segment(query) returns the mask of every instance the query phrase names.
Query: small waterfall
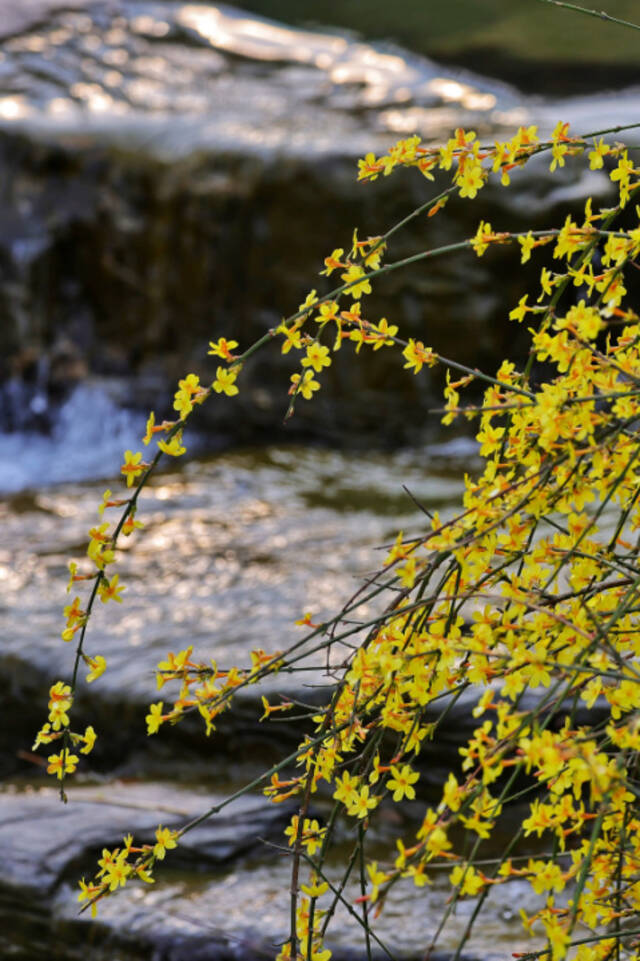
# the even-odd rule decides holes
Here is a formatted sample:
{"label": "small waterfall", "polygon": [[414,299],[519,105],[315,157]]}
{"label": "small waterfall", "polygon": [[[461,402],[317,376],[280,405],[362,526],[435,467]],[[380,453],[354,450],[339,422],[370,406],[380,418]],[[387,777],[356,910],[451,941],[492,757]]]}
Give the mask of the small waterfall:
{"label": "small waterfall", "polygon": [[140,448],[145,421],[143,414],[118,407],[103,389],[96,385],[80,384],[57,409],[48,403],[44,386],[47,380],[46,361],[36,364],[34,383],[29,384],[14,377],[4,385],[0,394],[0,493],[13,493],[23,490],[68,481],[116,476],[124,448]]}

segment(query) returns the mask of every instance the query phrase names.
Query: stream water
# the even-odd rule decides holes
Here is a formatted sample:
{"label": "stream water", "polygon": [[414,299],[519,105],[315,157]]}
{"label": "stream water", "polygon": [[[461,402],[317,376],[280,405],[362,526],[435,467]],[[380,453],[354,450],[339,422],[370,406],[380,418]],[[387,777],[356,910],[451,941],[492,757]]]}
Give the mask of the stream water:
{"label": "stream water", "polygon": [[[109,669],[97,685],[79,692],[76,717],[101,731],[97,749],[71,788],[69,805],[61,806],[53,788],[44,786],[28,743],[42,720],[47,684],[68,674],[71,653],[59,639],[67,559],[80,557],[106,481],[65,480],[53,485],[37,484],[6,494],[0,505],[0,583],[3,646],[0,661],[1,683],[14,688],[5,705],[14,722],[2,735],[5,777],[0,793],[0,841],[5,855],[0,872],[0,944],[25,961],[34,961],[56,931],[57,957],[70,961],[89,942],[91,959],[244,959],[254,961],[272,952],[286,931],[288,861],[264,843],[279,842],[290,807],[270,806],[256,796],[242,800],[193,836],[150,889],[133,888],[104,905],[97,923],[76,917],[74,883],[81,874],[92,873],[96,849],[118,843],[125,830],[144,842],[159,822],[177,826],[253,777],[296,733],[276,725],[255,737],[255,719],[261,711],[254,689],[210,741],[194,728],[147,739],[142,718],[155,694],[152,671],[165,652],[193,644],[198,659],[242,664],[251,648],[283,649],[300,634],[293,621],[307,609],[321,618],[336,610],[380,559],[379,549],[402,527],[408,535],[422,529],[423,517],[415,502],[446,517],[460,499],[462,471],[477,466],[475,445],[462,441],[421,450],[401,450],[391,454],[356,454],[300,447],[241,450],[195,460],[157,475],[146,490],[137,517],[145,524],[120,557],[118,569],[127,589],[123,605],[95,613],[88,649],[106,655]],[[432,888],[396,888],[374,930],[397,957],[414,958],[434,934],[445,906],[446,878],[436,872]],[[463,703],[425,759],[419,797],[402,811],[385,808],[372,836],[371,857],[388,857],[392,836],[416,830],[425,800],[434,800],[450,757],[473,721]],[[465,948],[464,958],[499,959],[528,946],[513,904],[525,905],[526,887],[517,881],[488,901],[483,920]],[[358,958],[359,928],[342,909],[336,916],[329,942],[338,959]],[[454,951],[473,906],[460,904],[438,945],[441,952]],[[278,681],[278,692],[312,699],[325,680],[320,671],[303,682]],[[337,882],[347,833],[328,869]],[[16,483],[6,464],[0,475],[5,488]],[[365,618],[370,611],[362,604],[354,616]],[[327,813],[319,800],[314,815]]]}
{"label": "stream water", "polygon": [[[71,653],[59,639],[67,559],[80,556],[106,481],[66,481],[7,493],[0,506],[0,573],[3,645],[0,668],[3,683],[20,689],[7,707],[15,722],[3,735],[4,786],[0,793],[0,841],[6,856],[0,872],[0,909],[5,941],[25,959],[38,958],[40,940],[55,929],[60,958],[71,959],[92,923],[75,918],[73,880],[91,869],[95,849],[116,843],[125,829],[144,839],[158,822],[178,824],[253,777],[293,732],[274,728],[256,737],[247,732],[260,711],[254,691],[210,742],[195,730],[146,740],[142,718],[154,694],[152,669],[165,652],[193,644],[199,659],[242,664],[251,648],[283,649],[300,634],[293,621],[307,609],[322,618],[337,608],[381,558],[377,549],[403,527],[407,533],[421,529],[421,515],[413,499],[446,515],[460,497],[462,469],[475,465],[475,446],[461,444],[369,456],[298,447],[244,450],[191,461],[181,468],[158,474],[145,493],[138,516],[145,526],[124,552],[117,566],[127,590],[122,608],[99,610],[91,627],[89,649],[106,655],[109,669],[93,690],[82,689],[77,705],[81,722],[96,724],[102,742],[70,792],[70,805],[62,809],[54,791],[43,787],[29,742],[40,722],[48,683],[68,673]],[[263,840],[278,841],[288,809],[270,808],[257,799],[230,808],[231,820],[218,818],[169,865],[153,890],[126,892],[100,912],[94,958],[201,958],[260,958],[285,933],[287,859],[278,858]],[[401,957],[409,957],[435,933],[447,885],[443,875],[427,893],[412,889],[395,893],[375,930]],[[517,917],[502,896],[493,900],[466,957],[502,957],[523,943]],[[414,802],[401,816],[389,809],[374,833],[373,856],[385,857],[392,833],[413,830],[423,804]],[[339,957],[352,957],[359,931],[346,913],[338,913],[330,942]],[[453,949],[470,914],[464,904],[448,927],[440,949]],[[441,769],[435,754],[423,775],[422,803],[438,788]],[[291,688],[282,680],[277,690],[310,697],[324,680],[320,672]],[[454,751],[467,722],[462,716],[443,735],[439,750]],[[30,919],[36,909],[46,917],[37,930]],[[15,475],[3,470],[1,478],[15,486]]]}

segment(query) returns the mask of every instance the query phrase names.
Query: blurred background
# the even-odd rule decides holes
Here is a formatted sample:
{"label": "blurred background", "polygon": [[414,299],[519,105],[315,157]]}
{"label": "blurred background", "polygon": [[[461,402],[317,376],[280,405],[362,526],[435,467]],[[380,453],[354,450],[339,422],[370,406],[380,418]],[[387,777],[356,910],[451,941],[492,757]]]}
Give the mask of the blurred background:
{"label": "blurred background", "polygon": [[[47,686],[70,673],[72,652],[60,639],[68,559],[82,560],[105,486],[119,493],[123,449],[139,450],[147,413],[169,414],[177,379],[190,370],[210,381],[216,371],[207,343],[224,335],[246,346],[293,311],[312,288],[325,293],[322,259],[336,247],[349,248],[354,226],[362,236],[380,234],[438,189],[411,170],[368,184],[356,183],[356,159],[417,131],[427,143],[442,142],[458,126],[475,129],[482,140],[508,139],[520,124],[536,124],[545,137],[562,118],[578,133],[632,122],[639,117],[638,32],[528,0],[341,0],[269,0],[233,6],[172,0],[5,0],[0,9],[0,636],[0,706],[7,723],[0,725],[0,951],[18,959],[262,958],[287,928],[284,872],[256,839],[283,825],[255,799],[193,846],[152,891],[121,895],[96,924],[76,917],[75,882],[94,871],[95,853],[131,828],[144,840],[158,823],[176,824],[243,782],[300,736],[294,724],[254,728],[262,709],[254,688],[211,740],[187,722],[147,740],[143,718],[156,694],[153,669],[166,652],[194,644],[198,659],[242,664],[251,648],[282,649],[301,636],[293,621],[310,609],[319,619],[335,612],[383,557],[375,547],[424,528],[423,507],[447,515],[459,500],[463,474],[479,464],[467,424],[444,433],[431,409],[440,404],[441,371],[409,376],[395,350],[356,356],[347,344],[322,376],[323,390],[283,425],[294,358],[273,345],[247,363],[237,399],[215,398],[192,418],[185,439],[192,459],[167,465],[147,487],[138,516],[146,529],[126,542],[117,566],[128,591],[117,611],[99,608],[88,634],[88,652],[106,656],[109,670],[97,685],[79,688],[73,725],[95,724],[100,740],[79,772],[65,818],[30,744],[46,716]],[[505,355],[522,360],[527,340],[506,314],[539,275],[542,260],[520,268],[518,252],[504,247],[479,258],[470,253],[432,261],[381,280],[364,308],[369,320],[387,319],[445,355],[491,372]],[[579,160],[551,176],[543,158],[514,173],[510,188],[487,186],[473,203],[456,197],[438,217],[418,220],[394,238],[389,259],[469,237],[483,218],[499,230],[550,227],[581,211],[588,194],[604,204],[613,197],[606,171],[589,172]],[[401,954],[425,943],[447,897],[444,879],[414,904],[402,891],[383,918]],[[468,956],[507,957],[523,943],[515,905],[524,895],[515,882],[509,898],[491,905]],[[406,814],[408,828],[439,789],[444,768],[473,720],[462,702],[425,755],[419,800]],[[280,692],[310,700],[320,692],[291,678],[280,681]],[[636,0],[608,0],[608,13],[633,21]],[[337,930],[344,957],[353,958],[354,933],[346,922]],[[376,836],[381,858],[398,814],[390,812]],[[466,921],[463,910],[445,934],[444,948],[454,947]],[[366,618],[372,610],[363,603],[352,616]]]}
{"label": "blurred background", "polygon": [[[86,446],[73,468],[90,477],[109,455],[109,436],[124,432],[133,411],[166,413],[176,380],[189,369],[209,379],[216,367],[206,355],[208,340],[231,335],[244,347],[295,309],[312,287],[330,289],[318,274],[324,256],[336,246],[348,247],[354,226],[363,234],[378,234],[431,194],[431,185],[408,172],[371,184],[357,184],[355,161],[369,150],[384,152],[397,138],[417,131],[428,143],[443,140],[458,125],[475,128],[481,138],[507,137],[520,123],[537,124],[544,135],[563,117],[579,132],[629,121],[638,105],[637,32],[530,0],[382,3],[258,0],[245,7],[149,0],[33,0],[4,10],[0,31],[0,448],[0,489],[19,489],[45,470],[60,481],[66,468],[36,459],[58,426],[60,443],[90,422],[96,442]],[[199,414],[200,442],[207,448],[276,440],[321,440],[335,446],[380,446],[431,441],[438,420],[426,421],[440,382],[398,376],[399,360],[380,351],[365,361],[342,354],[323,378],[328,388],[282,429],[292,359],[273,350],[257,356],[243,374],[243,392],[232,404],[223,399]],[[381,282],[366,310],[376,322],[382,315],[441,351],[473,366],[494,366],[516,336],[504,319],[522,283],[512,250],[479,261],[471,255],[421,266]],[[476,203],[457,199],[444,216],[418,222],[397,237],[390,258],[464,237],[488,211],[497,228],[548,226],[569,201],[577,205],[586,194],[607,195],[606,174],[588,174],[578,165],[550,179],[542,162],[515,175],[512,188],[485,191]],[[22,471],[16,466],[17,432],[34,441]],[[632,19],[634,2],[617,0],[609,12]],[[73,439],[64,459],[78,452]]]}

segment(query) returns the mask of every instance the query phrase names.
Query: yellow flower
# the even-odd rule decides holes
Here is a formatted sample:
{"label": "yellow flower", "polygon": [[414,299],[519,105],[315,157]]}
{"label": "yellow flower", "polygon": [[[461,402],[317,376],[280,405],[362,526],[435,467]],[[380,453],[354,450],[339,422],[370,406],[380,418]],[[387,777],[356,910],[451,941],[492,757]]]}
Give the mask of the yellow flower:
{"label": "yellow flower", "polygon": [[562,167],[565,165],[565,155],[569,149],[565,142],[569,139],[567,135],[570,123],[559,121],[556,125],[552,134],[552,161],[550,165],[550,170],[554,171],[557,166]]}
{"label": "yellow flower", "polygon": [[302,360],[302,366],[307,367],[311,367],[314,371],[319,372],[325,367],[330,366],[331,362],[329,355],[329,348],[314,342],[307,347],[306,355]]}
{"label": "yellow flower", "polygon": [[373,350],[376,351],[383,346],[394,346],[394,339],[398,333],[398,329],[397,325],[390,325],[384,316],[376,326],[371,325],[371,333],[374,337]]}
{"label": "yellow flower", "polygon": [[319,272],[322,274],[328,276],[335,270],[346,266],[341,260],[341,259],[344,254],[344,248],[338,248],[333,250],[332,254],[324,259],[325,269]]}
{"label": "yellow flower", "polygon": [[66,707],[70,707],[72,702],[71,687],[60,680],[51,686],[49,693],[49,707],[54,703],[63,703]]}
{"label": "yellow flower", "polygon": [[552,961],[563,961],[567,954],[568,948],[571,943],[571,935],[568,930],[564,928],[556,918],[550,918],[542,921],[551,949],[551,953]]}
{"label": "yellow flower", "polygon": [[480,874],[476,872],[473,865],[456,865],[448,877],[453,886],[461,885],[460,890],[460,895],[468,895],[475,896],[484,886],[484,881]]}
{"label": "yellow flower", "polygon": [[36,751],[41,743],[47,744],[62,736],[62,732],[58,733],[51,733],[51,723],[45,723],[39,732],[37,733],[36,738],[31,748],[32,751]]}
{"label": "yellow flower", "polygon": [[98,506],[98,510],[100,517],[103,517],[104,511],[109,504],[112,493],[111,489],[106,489],[103,494],[100,505]]}
{"label": "yellow flower", "polygon": [[317,820],[304,819],[303,824],[302,831],[299,830],[299,817],[294,815],[289,826],[286,829],[284,833],[289,839],[289,846],[293,846],[296,842],[299,839],[309,855],[313,855],[320,847],[325,834],[326,834],[326,828],[321,829]]}
{"label": "yellow flower", "polygon": [[616,167],[610,174],[610,179],[615,182],[619,181],[621,186],[629,184],[630,175],[635,172],[635,170],[633,162],[629,160],[626,149],[620,158]]}
{"label": "yellow flower", "polygon": [[115,558],[115,552],[111,549],[112,536],[108,532],[109,524],[106,522],[97,527],[91,528],[89,532],[90,541],[87,550],[87,554],[99,569],[103,569],[106,564],[112,563]]}
{"label": "yellow flower", "polygon": [[558,235],[553,253],[553,258],[558,259],[564,256],[570,261],[573,253],[583,248],[589,240],[590,232],[582,229],[567,215],[565,222]]}
{"label": "yellow flower", "polygon": [[554,891],[559,892],[563,890],[565,886],[565,878],[561,868],[556,864],[539,860],[534,861],[530,860],[527,868],[531,873],[530,883],[535,893],[542,894],[546,891]]}
{"label": "yellow flower", "polygon": [[89,754],[93,749],[97,736],[92,726],[88,726],[86,729],[82,739],[85,743],[84,747],[80,749],[80,753]]}
{"label": "yellow flower", "polygon": [[282,323],[276,328],[276,333],[282,333],[285,339],[280,352],[284,354],[288,353],[293,346],[296,349],[302,349],[301,335],[299,327],[299,321],[288,327],[286,324]]}
{"label": "yellow flower", "polygon": [[126,862],[127,852],[123,851],[115,859],[111,860],[105,870],[103,878],[105,884],[108,885],[109,891],[113,892],[120,886],[124,886],[132,870],[131,866]]}
{"label": "yellow flower", "polygon": [[505,428],[501,427],[496,428],[488,424],[480,430],[476,436],[477,441],[481,444],[480,455],[484,457],[489,457],[497,449],[500,442],[505,433]]}
{"label": "yellow flower", "polygon": [[104,672],[106,668],[106,659],[100,655],[91,656],[85,655],[85,660],[91,669],[86,678],[87,682],[90,683],[101,676]]}
{"label": "yellow flower", "polygon": [[58,682],[50,688],[49,709],[49,713],[48,718],[54,731],[58,731],[63,727],[67,727],[69,724],[68,712],[72,706],[73,700],[70,686],[66,685],[61,682]]}
{"label": "yellow flower", "polygon": [[480,221],[478,228],[475,235],[470,241],[473,248],[478,257],[480,257],[485,253],[488,248],[492,232],[492,228],[489,222]]}
{"label": "yellow flower", "polygon": [[569,148],[565,144],[559,143],[554,143],[552,147],[552,159],[549,170],[554,171],[557,166],[564,167],[565,163],[564,157]]}
{"label": "yellow flower", "polygon": [[369,793],[369,786],[365,785],[354,797],[348,807],[348,813],[353,816],[357,816],[360,819],[367,817],[368,813],[378,805],[379,798],[375,796],[370,798]]}
{"label": "yellow flower", "polygon": [[610,152],[610,147],[601,139],[598,141],[594,139],[594,149],[590,151],[588,157],[589,157],[590,169],[594,170],[603,168],[604,162],[603,158]]}
{"label": "yellow flower", "polygon": [[556,329],[566,329],[573,330],[581,338],[585,340],[594,340],[604,325],[598,310],[592,307],[587,307],[584,300],[580,300],[579,304],[569,309],[565,318],[559,318],[555,324]]}
{"label": "yellow flower", "polygon": [[63,608],[63,613],[67,620],[67,626],[71,628],[74,624],[83,622],[86,612],[80,608],[80,597],[75,597],[71,605],[68,605]]}
{"label": "yellow flower", "polygon": [[377,861],[374,861],[367,865],[367,871],[372,887],[369,895],[370,901],[373,905],[377,901],[379,892],[379,886],[389,880],[389,875],[383,871],[378,869]]}
{"label": "yellow flower", "polygon": [[193,409],[192,395],[188,390],[181,388],[175,393],[173,407],[179,414],[182,420],[186,419]]}
{"label": "yellow flower", "polygon": [[329,890],[329,886],[327,882],[319,882],[314,874],[307,884],[301,884],[301,890],[310,897],[317,898],[321,896]]}
{"label": "yellow flower", "polygon": [[516,320],[521,323],[527,312],[533,309],[526,305],[528,295],[524,295],[518,302],[518,306],[510,311],[509,315],[509,319]]}
{"label": "yellow flower", "polygon": [[158,448],[168,455],[177,457],[180,456],[186,452],[186,448],[182,443],[182,430],[180,430],[167,442],[162,440],[158,441]]}
{"label": "yellow flower", "polygon": [[93,900],[104,891],[104,886],[100,883],[96,884],[92,883],[86,884],[84,878],[78,882],[81,889],[77,899],[80,902],[86,901],[90,903],[91,917],[94,918],[97,916],[97,903]]}
{"label": "yellow flower", "polygon": [[415,557],[411,556],[406,560],[405,564],[396,569],[396,573],[403,586],[407,588],[411,588],[415,585],[416,569],[416,561]]}
{"label": "yellow flower", "polygon": [[329,301],[322,303],[319,307],[319,315],[315,319],[316,322],[323,325],[332,320],[338,321],[338,312],[339,306],[337,302],[333,301]]}
{"label": "yellow flower", "polygon": [[[149,444],[152,438],[154,430],[155,424],[155,414],[152,410],[147,420],[146,427],[146,431],[144,436],[142,439],[146,447]],[[111,492],[105,492],[105,499],[109,496]]]}
{"label": "yellow flower", "polygon": [[147,724],[147,735],[156,734],[164,719],[162,715],[163,701],[150,705],[150,710],[145,719]]}
{"label": "yellow flower", "polygon": [[392,778],[386,782],[386,787],[393,791],[393,800],[397,802],[402,800],[403,798],[414,799],[416,795],[415,789],[412,785],[419,779],[419,773],[413,771],[409,765],[405,764],[401,769],[393,764],[391,767]]}
{"label": "yellow flower", "polygon": [[104,576],[98,588],[99,595],[102,602],[107,603],[110,599],[122,604],[122,599],[121,595],[127,588],[123,585],[119,585],[119,576],[117,573],[110,581]]}
{"label": "yellow flower", "polygon": [[66,589],[67,593],[69,593],[76,579],[77,575],[78,566],[76,562],[70,561],[68,563],[68,569],[70,574]]}
{"label": "yellow flower", "polygon": [[208,355],[220,357],[230,363],[236,359],[232,352],[238,346],[238,342],[234,340],[227,341],[223,336],[216,342],[210,341]]}
{"label": "yellow flower", "polygon": [[235,383],[237,376],[237,371],[218,367],[216,371],[216,377],[213,383],[213,388],[216,393],[223,393],[228,396],[233,396],[238,394],[239,390]]}
{"label": "yellow flower", "polygon": [[336,777],[334,782],[336,787],[333,793],[334,799],[340,801],[349,807],[358,796],[358,787],[359,781],[357,777],[350,775],[348,771],[344,771],[341,777]]}
{"label": "yellow flower", "polygon": [[135,507],[129,513],[122,526],[121,531],[124,536],[130,536],[135,529],[140,529],[144,526],[142,522],[135,520]]}
{"label": "yellow flower", "polygon": [[65,773],[72,773],[75,771],[79,758],[75,755],[64,751],[59,754],[54,754],[48,757],[47,773],[56,775],[61,781]]}
{"label": "yellow flower", "polygon": [[320,389],[320,384],[313,377],[313,372],[307,369],[301,379],[300,374],[295,374],[291,375],[292,388],[289,393],[300,393],[304,399],[308,400],[312,398],[314,392]]}
{"label": "yellow flower", "polygon": [[155,880],[151,874],[146,866],[144,864],[140,865],[134,866],[135,872],[137,877],[147,883],[151,884],[155,883]]}
{"label": "yellow flower", "polygon": [[434,366],[438,360],[437,356],[430,347],[426,347],[421,341],[416,341],[410,337],[407,347],[403,350],[403,355],[407,361],[404,365],[405,369],[413,369],[415,375],[422,369],[423,365]]}
{"label": "yellow flower", "polygon": [[530,260],[532,250],[537,244],[530,230],[525,237],[519,236],[518,241],[521,247],[521,263],[524,264]]}
{"label": "yellow flower", "polygon": [[142,453],[138,452],[134,454],[131,450],[126,450],[124,456],[124,463],[121,468],[121,472],[126,478],[128,487],[131,487],[134,482],[150,466],[142,460]]}
{"label": "yellow flower", "polygon": [[453,772],[450,772],[446,783],[443,789],[443,803],[453,812],[459,811],[463,798],[463,791],[458,782]]}
{"label": "yellow flower", "polygon": [[486,174],[482,167],[481,163],[471,154],[467,154],[464,158],[461,158],[459,168],[455,178],[455,182],[460,188],[459,192],[461,197],[466,197],[473,199],[484,184],[486,178]]}
{"label": "yellow flower", "polygon": [[551,296],[552,292],[552,288],[554,283],[551,272],[545,267],[542,270],[540,277],[541,293],[537,300],[538,302],[542,301],[544,296]]}
{"label": "yellow flower", "polygon": [[372,288],[363,268],[358,265],[351,265],[345,273],[341,274],[342,280],[351,285],[344,291],[358,301],[362,295],[371,293]]}
{"label": "yellow flower", "polygon": [[377,270],[380,266],[382,258],[386,249],[386,244],[378,237],[374,238],[369,238],[369,242],[373,248],[370,253],[364,255],[364,264],[371,270]]}
{"label": "yellow flower", "polygon": [[167,850],[173,849],[177,847],[177,840],[178,832],[159,826],[155,833],[156,839],[156,843],[153,849],[154,856],[159,859],[164,859]]}
{"label": "yellow flower", "polygon": [[193,651],[192,645],[187,648],[180,651],[177,655],[170,651],[165,661],[158,662],[158,670],[162,679],[161,683],[159,679],[158,687],[160,688],[166,681],[174,678],[183,676],[185,671],[191,666],[190,658]]}
{"label": "yellow flower", "polygon": [[174,400],[174,406],[177,410],[184,406],[183,417],[186,417],[192,408],[193,404],[201,404],[205,399],[208,393],[207,389],[201,386],[199,378],[196,374],[191,373],[178,382],[178,390],[175,395]]}
{"label": "yellow flower", "polygon": [[316,290],[314,289],[306,297],[304,302],[300,304],[298,308],[299,312],[305,311],[312,306],[317,303],[318,299]]}
{"label": "yellow flower", "polygon": [[377,160],[373,152],[368,152],[364,159],[358,160],[358,180],[369,179],[373,181],[384,168],[383,164]]}

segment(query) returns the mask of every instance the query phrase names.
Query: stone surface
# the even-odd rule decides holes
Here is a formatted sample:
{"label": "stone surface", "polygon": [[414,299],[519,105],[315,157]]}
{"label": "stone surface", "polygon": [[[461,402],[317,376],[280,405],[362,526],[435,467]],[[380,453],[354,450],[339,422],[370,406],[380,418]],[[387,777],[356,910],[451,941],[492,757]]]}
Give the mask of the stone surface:
{"label": "stone surface", "polygon": [[[0,885],[29,892],[30,896],[50,897],[64,878],[74,877],[79,872],[94,875],[95,855],[103,848],[121,846],[123,834],[132,833],[136,843],[155,843],[154,833],[159,824],[176,830],[224,798],[197,789],[185,790],[166,783],[143,784],[112,782],[104,788],[68,787],[69,803],[62,805],[55,787],[25,792],[0,790],[0,838],[4,852],[0,875]],[[186,835],[172,861],[175,868],[203,871],[256,850],[260,845],[259,838],[279,837],[292,808],[271,805],[262,798],[245,796],[214,818],[205,822]]]}
{"label": "stone surface", "polygon": [[[453,4],[417,4],[412,0],[398,0],[392,5],[382,0],[370,0],[365,20],[359,4],[333,0],[308,0],[302,5],[296,0],[240,0],[239,7],[299,25],[326,24],[364,34],[369,38],[391,38],[405,47],[449,64],[467,65],[481,73],[490,73],[517,85],[523,93],[559,97],[571,90],[581,93],[619,88],[637,82],[635,31],[606,24],[568,10],[507,0],[458,0]],[[637,0],[608,0],[607,14],[637,23]]]}
{"label": "stone surface", "polygon": [[[169,653],[193,645],[196,660],[225,667],[249,665],[251,649],[284,650],[306,635],[294,622],[305,610],[322,619],[334,616],[381,560],[380,545],[392,543],[399,528],[412,535],[424,527],[402,484],[429,510],[438,510],[445,520],[458,504],[462,483],[431,452],[361,455],[296,448],[270,450],[224,454],[156,477],[143,493],[137,517],[146,527],[125,543],[116,567],[126,588],[121,605],[97,606],[84,643],[87,652],[107,657],[107,672],[88,686],[81,670],[73,729],[92,724],[100,736],[88,767],[130,774],[144,771],[160,778],[164,765],[183,776],[191,769],[205,775],[211,760],[272,757],[284,748],[293,749],[300,739],[299,723],[255,723],[262,714],[261,694],[280,693],[316,703],[327,697],[322,651],[309,659],[316,671],[302,675],[282,674],[265,684],[238,692],[232,710],[220,716],[217,733],[206,739],[199,715],[147,738],[144,720],[150,702],[177,697],[177,684],[157,692],[153,670]],[[33,771],[30,746],[45,717],[47,690],[56,680],[69,678],[74,648],[61,640],[62,608],[74,597],[65,593],[68,560],[74,558],[83,568],[87,531],[93,524],[106,482],[69,486],[18,495],[0,504],[0,583],[2,587],[0,677],[4,713],[13,723],[0,727],[0,776]],[[479,722],[470,715],[477,696],[465,692],[449,706],[435,740],[425,745],[424,767],[428,783],[436,790],[455,750]],[[375,616],[380,604],[362,600],[350,616],[364,622]],[[331,657],[337,665],[347,652],[335,643]],[[440,700],[428,710],[435,721],[446,705]],[[86,598],[85,584],[77,584],[78,597]]]}
{"label": "stone surface", "polygon": [[79,10],[91,5],[91,0],[23,0],[18,4],[6,5],[2,11],[2,19],[0,23],[0,38],[6,38],[45,23],[62,11]]}
{"label": "stone surface", "polygon": [[[219,5],[100,0],[81,11],[52,9],[44,23],[23,30],[5,42],[0,67],[0,167],[3,195],[0,223],[0,429],[51,428],[60,402],[87,372],[111,384],[118,403],[165,413],[176,379],[190,369],[209,379],[217,366],[207,355],[209,339],[233,335],[244,348],[293,311],[312,287],[328,290],[317,274],[327,253],[337,246],[348,247],[354,225],[364,234],[378,234],[426,198],[432,189],[421,177],[401,174],[366,185],[355,183],[355,159],[370,150],[381,152],[398,137],[416,130],[431,142],[443,139],[458,124],[477,129],[480,137],[504,136],[520,123],[537,123],[547,132],[560,115],[585,129],[626,119],[636,102],[634,92],[551,103],[521,96],[507,85],[450,69],[404,51],[372,45],[347,36],[290,28]],[[200,426],[219,442],[241,443],[286,436],[382,445],[425,438],[427,410],[434,406],[434,381],[401,376],[398,356],[382,351],[355,363],[347,347],[324,375],[324,392],[283,427],[283,402],[275,384],[287,385],[294,365],[274,347],[253,358],[243,373],[244,388],[236,403],[220,400],[201,412]],[[521,353],[523,342],[505,317],[523,291],[515,251],[498,251],[481,261],[462,254],[384,278],[365,311],[373,321],[385,316],[442,353],[472,366],[492,368],[505,352]],[[463,239],[484,216],[502,229],[547,226],[591,192],[605,197],[608,184],[603,174],[547,176],[544,165],[516,173],[510,191],[488,189],[476,203],[458,200],[432,221],[419,220],[395,240],[389,259]]]}
{"label": "stone surface", "polygon": [[[235,710],[221,717],[220,735],[206,741],[200,720],[162,729],[160,737],[146,738],[144,719],[150,701],[171,698],[171,687],[156,692],[153,670],[166,653],[193,644],[195,658],[228,666],[248,664],[250,649],[282,650],[305,635],[293,622],[307,609],[327,618],[349,599],[361,578],[382,560],[377,546],[393,539],[399,526],[416,529],[415,505],[401,487],[404,483],[425,506],[447,512],[460,494],[461,484],[437,458],[436,454],[355,455],[311,449],[291,448],[226,454],[158,476],[148,487],[137,516],[146,528],[125,544],[118,566],[122,583],[127,586],[122,605],[98,606],[87,639],[87,651],[107,657],[108,669],[98,683],[80,685],[77,707],[83,724],[92,724],[102,735],[94,752],[107,768],[146,755],[139,763],[164,764],[163,744],[180,745],[192,761],[219,752],[233,754],[239,744],[297,743],[299,730],[279,723],[255,727],[263,691],[253,687],[239,697]],[[73,650],[60,639],[68,559],[74,556],[82,565],[87,533],[107,482],[19,494],[0,505],[0,581],[2,585],[0,683],[5,685],[6,712],[15,719],[13,727],[0,728],[0,755],[9,767],[15,766],[15,749],[28,750],[43,719],[49,685],[69,672]],[[306,699],[324,697],[323,690],[301,685],[327,681],[321,676],[282,676],[272,686]],[[376,604],[359,604],[355,616],[370,617]],[[336,645],[334,658],[344,656]]]}
{"label": "stone surface", "polygon": [[[289,914],[288,888],[291,860],[262,843],[268,839],[282,843],[281,831],[291,809],[270,805],[260,797],[245,797],[187,836],[156,870],[155,885],[132,884],[100,903],[97,922],[78,912],[77,879],[92,876],[101,848],[117,846],[124,833],[133,832],[135,841],[151,842],[156,825],[177,827],[215,801],[217,796],[198,790],[187,791],[164,784],[127,784],[111,782],[100,788],[71,788],[69,804],[62,806],[54,790],[0,792],[0,840],[4,854],[0,871],[0,949],[21,961],[44,956],[54,942],[59,961],[75,961],[88,955],[94,961],[253,961],[273,956],[287,933]],[[418,890],[408,883],[394,888],[379,919],[372,925],[377,937],[400,959],[418,958],[434,934],[445,905],[446,876],[435,871],[432,887]],[[520,934],[517,914],[504,912],[505,891],[489,899],[482,928],[466,947],[462,958],[496,961],[509,957],[515,947],[531,946]],[[330,943],[335,961],[358,961],[365,956],[360,926],[346,907],[339,905],[333,920]],[[462,902],[433,957],[438,961],[450,958],[474,905]],[[519,882],[509,885],[509,896],[524,904],[525,885]],[[327,871],[333,884],[339,883],[340,865],[329,864]],[[350,906],[360,891],[350,882],[344,893]],[[382,945],[374,941],[376,959],[384,957]]]}

